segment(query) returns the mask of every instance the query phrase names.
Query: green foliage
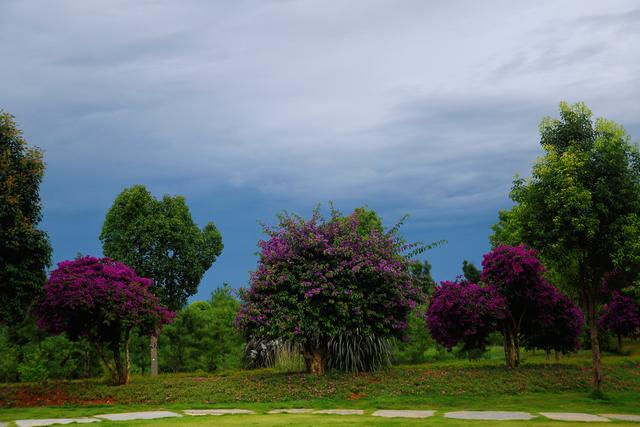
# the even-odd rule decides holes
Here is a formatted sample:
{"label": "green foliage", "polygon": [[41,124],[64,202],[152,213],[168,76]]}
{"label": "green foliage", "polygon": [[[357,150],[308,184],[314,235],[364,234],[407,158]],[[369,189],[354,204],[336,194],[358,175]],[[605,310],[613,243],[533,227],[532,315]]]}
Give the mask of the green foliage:
{"label": "green foliage", "polygon": [[11,342],[8,329],[9,328],[0,325],[0,382],[16,381],[18,377],[18,358],[19,350],[18,346]]}
{"label": "green foliage", "polygon": [[427,352],[431,349],[435,348],[436,344],[429,334],[425,327],[424,314],[426,307],[420,306],[409,315],[407,334],[407,339],[397,341],[395,347],[393,355],[394,359],[397,363],[408,364],[422,363],[428,360]]}
{"label": "green foliage", "polygon": [[428,296],[432,294],[435,286],[435,282],[431,275],[431,271],[432,267],[428,260],[425,260],[422,262],[415,260],[408,264],[409,271],[414,282],[415,286],[422,290],[424,294]]}
{"label": "green foliage", "polygon": [[363,372],[374,371],[391,366],[392,358],[392,353],[391,338],[367,334],[356,331],[347,331],[331,338],[328,343],[329,360],[327,364],[329,369],[333,369],[343,372]]}
{"label": "green foliage", "polygon": [[[501,213],[500,221],[494,228],[493,244],[510,239],[520,240],[538,251],[547,266],[560,281],[559,285],[574,295],[579,295],[589,324],[596,325],[598,307],[603,301],[602,285],[607,274],[617,269],[635,278],[640,270],[640,158],[637,145],[630,142],[630,137],[620,125],[605,119],[593,120],[591,111],[583,104],[560,103],[560,119],[546,117],[540,124],[541,145],[546,154],[535,162],[529,179],[515,178],[511,196],[516,205],[509,213]],[[594,386],[599,389],[601,381],[597,329],[593,327],[591,337],[594,359]]]}
{"label": "green foliage", "polygon": [[45,166],[41,151],[36,148],[29,148],[16,125],[12,115],[0,110],[0,323],[7,323],[13,325],[20,322],[26,315],[28,309],[46,279],[45,270],[50,264],[51,249],[47,235],[36,227],[41,219],[41,205],[39,193],[39,187],[43,177]]}
{"label": "green foliage", "polygon": [[470,283],[479,284],[481,280],[480,275],[481,277],[481,271],[471,262],[467,260],[463,261],[462,269],[464,278]]}
{"label": "green foliage", "polygon": [[211,300],[194,302],[180,311],[171,325],[166,326],[160,336],[160,367],[163,371],[176,372],[191,372],[199,370],[208,372],[212,372],[220,369],[236,368],[240,366],[243,343],[242,339],[234,326],[234,321],[239,308],[239,303],[233,295],[230,286],[226,284],[213,292]]}
{"label": "green foliage", "polygon": [[178,310],[186,304],[187,298],[195,293],[204,273],[209,269],[221,252],[223,247],[221,234],[211,221],[202,230],[195,224],[183,197],[166,195],[160,200],[156,200],[143,185],[137,185],[126,189],[117,197],[107,215],[100,235],[105,255],[131,266],[139,275],[152,278],[155,283],[154,291],[160,298],[163,305],[173,310]]}

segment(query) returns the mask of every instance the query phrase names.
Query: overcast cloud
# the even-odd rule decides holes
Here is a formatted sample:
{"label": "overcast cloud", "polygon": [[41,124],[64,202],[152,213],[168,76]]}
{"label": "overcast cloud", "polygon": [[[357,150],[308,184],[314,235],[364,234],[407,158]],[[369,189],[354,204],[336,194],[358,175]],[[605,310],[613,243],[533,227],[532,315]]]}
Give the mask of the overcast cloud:
{"label": "overcast cloud", "polygon": [[306,214],[316,203],[331,200],[345,210],[366,203],[380,211],[389,224],[406,212],[413,215],[406,232],[418,240],[448,239],[451,243],[430,255],[439,280],[458,274],[463,257],[479,262],[498,209],[509,206],[507,194],[516,171],[526,175],[539,151],[537,129],[541,117],[556,114],[559,101],[585,101],[596,113],[623,124],[636,141],[640,133],[640,7],[636,1],[457,1],[451,2],[399,1],[60,1],[0,0],[0,107],[14,114],[30,143],[44,148],[48,168],[42,193],[45,205],[44,228],[52,234],[55,261],[74,256],[77,251],[100,253],[97,235],[106,210],[122,188],[142,182],[159,195],[166,192],[186,195],[198,222],[215,221],[223,231],[226,249],[198,295],[204,297],[224,280],[242,286],[254,262],[255,241],[260,235],[254,220],[271,221],[276,210],[287,209]]}

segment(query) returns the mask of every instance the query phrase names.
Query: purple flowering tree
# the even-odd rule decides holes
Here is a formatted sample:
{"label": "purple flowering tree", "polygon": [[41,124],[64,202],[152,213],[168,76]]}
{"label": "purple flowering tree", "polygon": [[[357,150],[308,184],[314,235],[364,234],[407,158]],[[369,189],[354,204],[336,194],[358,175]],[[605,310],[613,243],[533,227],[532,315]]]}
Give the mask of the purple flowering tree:
{"label": "purple flowering tree", "polygon": [[97,258],[85,256],[71,261],[60,262],[44,286],[42,295],[36,307],[39,327],[54,333],[67,333],[71,340],[85,337],[93,344],[110,374],[113,384],[126,384],[129,380],[130,365],[128,344],[131,331],[138,327],[142,333],[151,334],[155,329],[171,321],[174,314],[160,305],[158,299],[150,290],[153,283],[150,279],[138,277],[132,269],[122,263],[106,258]]}
{"label": "purple flowering tree", "polygon": [[364,220],[370,225],[370,219],[358,212],[344,217],[334,212],[330,220],[324,220],[317,211],[310,220],[288,215],[281,215],[278,226],[264,229],[269,238],[259,242],[260,252],[258,265],[250,280],[250,288],[241,292],[242,305],[236,323],[247,339],[266,339],[287,341],[299,344],[309,371],[315,374],[324,373],[337,339],[350,339],[357,336],[359,341],[366,341],[372,337],[383,338],[404,338],[409,313],[424,297],[409,272],[408,260],[400,254],[403,244],[393,232],[385,233],[380,226],[365,225]]}
{"label": "purple flowering tree", "polygon": [[433,338],[440,344],[450,351],[457,343],[462,343],[465,350],[485,348],[488,335],[496,329],[498,324],[506,315],[506,300],[493,289],[464,281],[456,282],[445,281],[436,287],[425,316],[426,322]]}
{"label": "purple flowering tree", "polygon": [[582,312],[569,298],[548,282],[542,280],[536,290],[536,303],[531,306],[532,312],[529,317],[529,321],[525,322],[524,329],[522,333],[525,346],[530,349],[537,348],[545,350],[548,354],[553,349],[556,354],[556,360],[562,354],[574,351],[579,347],[579,336],[584,323],[584,316]]}
{"label": "purple flowering tree", "polygon": [[523,245],[515,246],[501,245],[484,255],[483,262],[482,281],[505,298],[507,302],[507,315],[501,323],[504,339],[505,357],[508,367],[517,367],[519,363],[519,350],[521,339],[530,346],[566,352],[577,348],[578,339],[584,319],[578,308],[567,298],[545,280],[543,274],[545,270],[535,251]]}
{"label": "purple flowering tree", "polygon": [[617,336],[618,346],[619,352],[622,348],[622,337],[630,337],[640,335],[640,307],[634,299],[630,296],[626,295],[619,291],[615,291],[609,303],[604,305],[599,319],[599,326],[602,330],[611,332]]}

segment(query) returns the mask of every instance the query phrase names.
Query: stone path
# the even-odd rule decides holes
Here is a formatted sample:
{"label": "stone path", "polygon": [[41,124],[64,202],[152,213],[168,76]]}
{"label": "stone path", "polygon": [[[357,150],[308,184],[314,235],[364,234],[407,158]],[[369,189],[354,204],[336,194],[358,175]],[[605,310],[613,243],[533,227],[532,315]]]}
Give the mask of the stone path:
{"label": "stone path", "polygon": [[45,419],[32,419],[20,420],[14,421],[18,427],[36,427],[47,426],[57,424],[85,423],[101,422],[100,420],[95,418],[81,417],[83,418],[67,418]]}
{"label": "stone path", "polygon": [[378,410],[374,412],[373,411],[372,416],[375,416],[389,418],[427,418],[433,416],[436,412],[432,410]]}
{"label": "stone path", "polygon": [[313,412],[313,409],[293,408],[291,409],[277,409],[266,412],[269,414],[302,414],[309,413]]}
{"label": "stone path", "polygon": [[615,414],[601,414],[602,417],[605,417],[610,419],[626,421],[640,422],[640,415],[635,415]]}
{"label": "stone path", "polygon": [[360,410],[340,409],[325,409],[323,410],[318,410],[311,412],[314,414],[320,414],[341,415],[362,415],[364,414],[364,410]]}
{"label": "stone path", "polygon": [[601,416],[583,413],[571,413],[555,412],[551,413],[547,412],[540,413],[547,418],[554,420],[565,421],[571,421],[594,422],[606,422],[610,421],[609,419]]}
{"label": "stone path", "polygon": [[109,414],[95,415],[95,417],[115,421],[133,420],[142,419],[154,419],[172,417],[182,417],[182,415],[174,412],[168,411],[146,411],[144,412],[139,412],[121,413]]}
{"label": "stone path", "polygon": [[457,412],[450,412],[443,414],[447,418],[470,420],[529,420],[535,417],[527,412],[497,411],[459,411]]}
{"label": "stone path", "polygon": [[[107,414],[96,415],[92,417],[43,419],[27,419],[14,421],[18,427],[38,427],[58,424],[87,423],[99,422],[103,419],[114,421],[153,419],[188,416],[231,416],[256,414],[256,411],[244,409],[194,409],[190,410],[184,410],[182,414],[170,411],[151,411]],[[507,411],[456,411],[442,414],[446,418],[470,420],[490,420],[494,421],[509,420],[529,420],[538,416],[529,412]],[[565,421],[600,422],[607,422],[613,420],[629,421],[640,423],[640,415],[622,414],[602,414],[598,415],[583,413],[549,412],[541,412],[540,415],[550,420]],[[363,416],[366,411],[359,409],[326,409],[294,408],[268,410],[267,414],[317,414],[340,415],[352,415]],[[390,418],[426,418],[434,416],[437,411],[431,410],[375,410],[370,416]],[[0,427],[7,427],[8,423],[0,421]]]}
{"label": "stone path", "polygon": [[255,412],[251,410],[237,409],[208,409],[210,410],[204,409],[206,410],[187,410],[183,411],[185,414],[194,416],[209,415],[213,415],[217,416],[226,415],[251,414],[255,414]]}

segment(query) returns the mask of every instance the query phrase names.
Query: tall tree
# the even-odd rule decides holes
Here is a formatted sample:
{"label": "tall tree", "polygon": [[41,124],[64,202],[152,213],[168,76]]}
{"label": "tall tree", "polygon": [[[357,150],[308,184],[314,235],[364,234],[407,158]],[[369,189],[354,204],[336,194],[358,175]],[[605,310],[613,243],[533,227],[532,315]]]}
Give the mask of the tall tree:
{"label": "tall tree", "polygon": [[39,195],[39,186],[42,180],[45,167],[41,151],[36,148],[30,148],[17,127],[13,117],[0,109],[0,323],[14,325],[24,318],[29,307],[46,280],[45,269],[50,265],[51,248],[46,233],[36,228],[40,221],[42,208]]}
{"label": "tall tree", "polygon": [[640,238],[640,157],[637,146],[631,143],[628,135],[620,125],[605,119],[592,120],[592,112],[583,104],[560,103],[560,119],[544,118],[540,126],[541,144],[546,154],[533,165],[530,179],[516,178],[511,195],[515,205],[511,212],[502,215],[507,220],[494,230],[504,236],[516,237],[538,251],[551,270],[562,278],[562,286],[580,298],[589,325],[593,368],[593,386],[598,392],[601,388],[602,374],[598,333],[598,306],[604,302],[601,290],[605,276],[616,269],[635,275],[640,265],[640,247],[636,244]]}
{"label": "tall tree", "polygon": [[[223,247],[221,234],[211,221],[202,230],[195,224],[183,197],[166,195],[160,200],[156,200],[143,185],[137,185],[126,189],[118,195],[106,216],[100,237],[105,255],[131,266],[141,276],[152,278],[155,283],[151,290],[160,297],[161,304],[176,312],[185,305],[189,296],[195,294],[204,273],[209,269],[221,252]],[[157,334],[151,337],[151,376],[157,376]]]}
{"label": "tall tree", "polygon": [[463,260],[462,271],[463,271],[463,275],[466,280],[471,283],[480,283],[481,277],[481,271],[471,262],[467,260]]}
{"label": "tall tree", "polygon": [[117,261],[106,258],[100,259],[87,256],[63,262],[52,273],[44,288],[43,294],[36,307],[39,326],[55,333],[65,332],[73,340],[87,338],[94,346],[111,376],[113,384],[127,384],[130,376],[129,342],[132,330],[137,329],[148,334],[158,330],[162,325],[170,322],[175,314],[159,304],[158,298],[149,290],[153,283],[150,279],[140,277],[129,267]]}
{"label": "tall tree", "polygon": [[281,215],[278,227],[265,229],[268,239],[259,242],[261,252],[256,271],[251,275],[251,287],[241,293],[241,308],[236,322],[247,339],[282,340],[297,344],[301,349],[309,371],[315,374],[324,373],[328,365],[343,370],[373,370],[387,363],[388,338],[405,336],[408,316],[416,305],[422,301],[423,293],[409,273],[407,258],[400,253],[399,240],[395,232],[384,233],[377,227],[363,226],[361,210],[344,218],[334,211],[330,220],[325,221],[317,210],[309,221],[297,216]]}

